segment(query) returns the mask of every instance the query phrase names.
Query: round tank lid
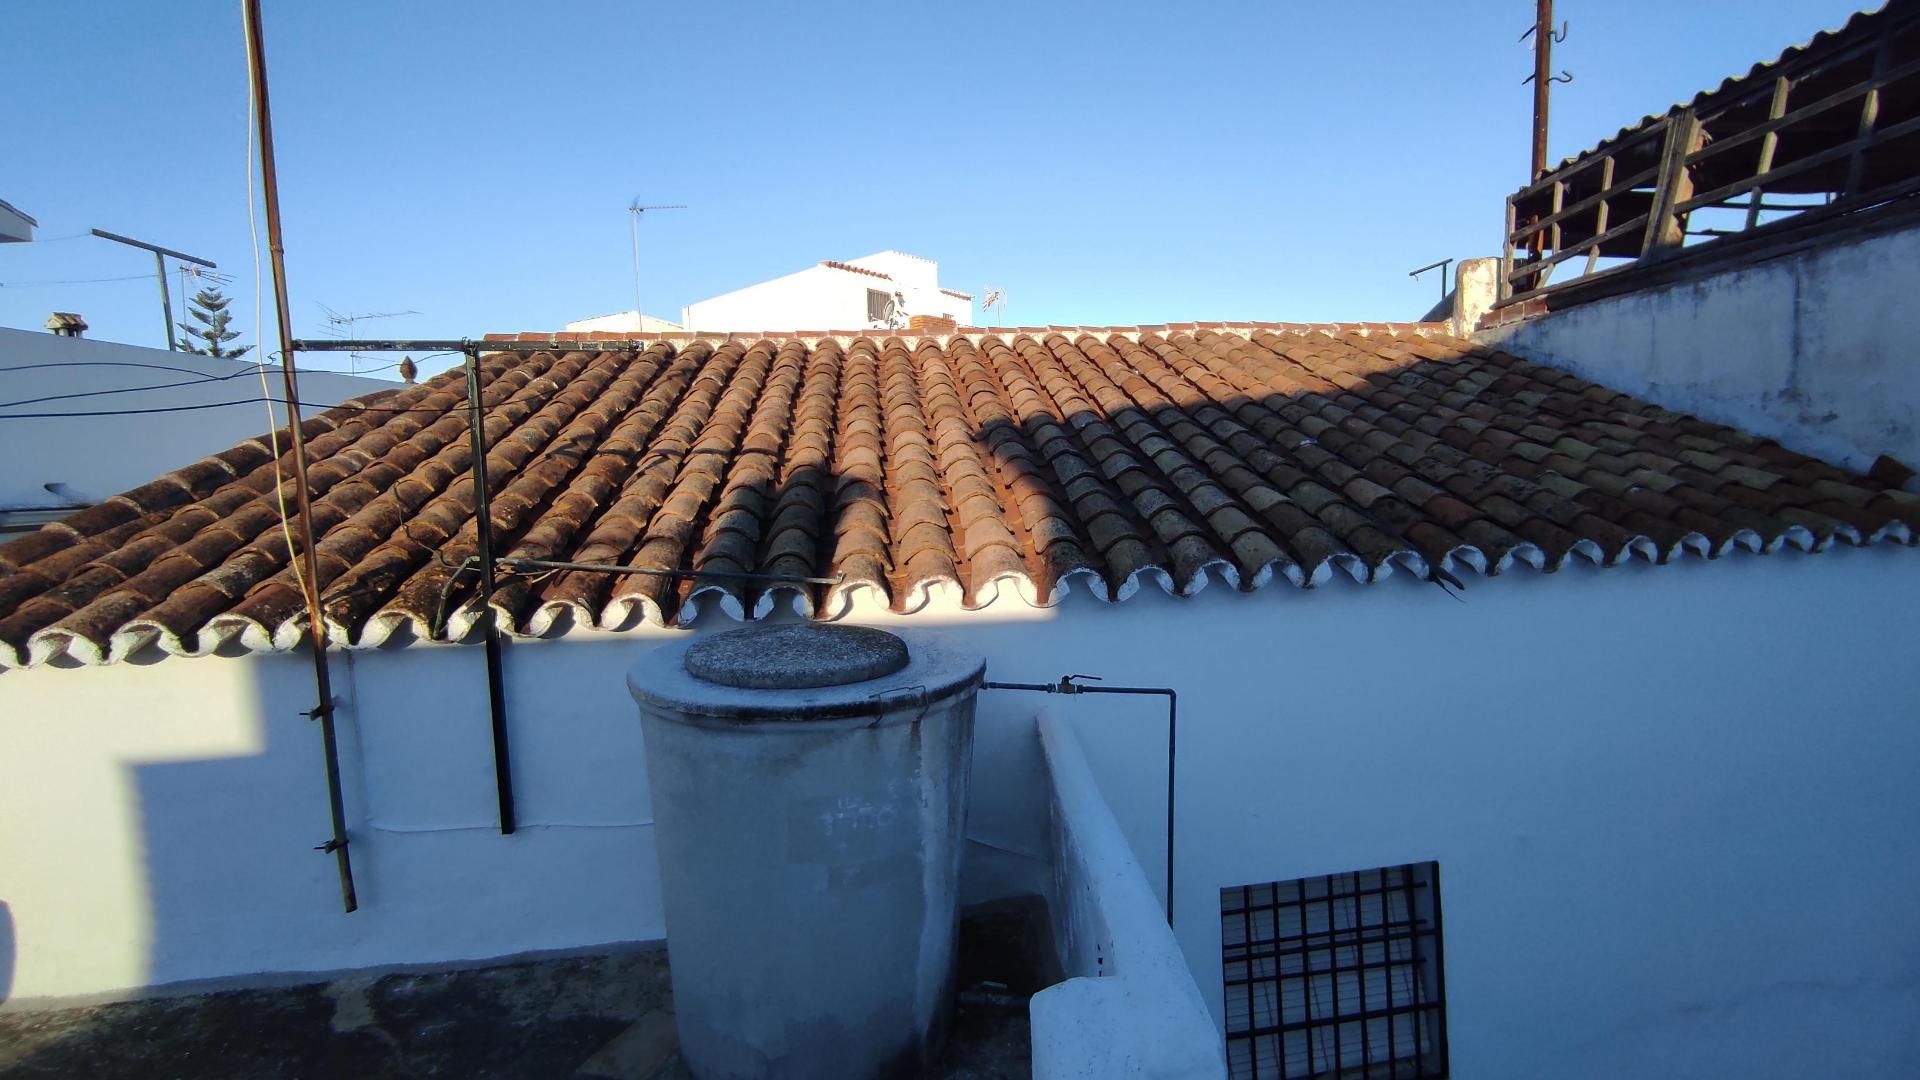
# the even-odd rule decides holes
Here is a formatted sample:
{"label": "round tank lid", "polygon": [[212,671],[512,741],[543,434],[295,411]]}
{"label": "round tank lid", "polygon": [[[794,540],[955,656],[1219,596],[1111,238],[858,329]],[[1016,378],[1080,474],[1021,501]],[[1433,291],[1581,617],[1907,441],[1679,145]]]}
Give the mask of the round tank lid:
{"label": "round tank lid", "polygon": [[682,663],[687,672],[701,681],[735,688],[777,690],[841,686],[881,678],[904,669],[911,660],[904,640],[879,629],[838,625],[797,624],[773,627],[747,627],[701,639],[687,649]]}

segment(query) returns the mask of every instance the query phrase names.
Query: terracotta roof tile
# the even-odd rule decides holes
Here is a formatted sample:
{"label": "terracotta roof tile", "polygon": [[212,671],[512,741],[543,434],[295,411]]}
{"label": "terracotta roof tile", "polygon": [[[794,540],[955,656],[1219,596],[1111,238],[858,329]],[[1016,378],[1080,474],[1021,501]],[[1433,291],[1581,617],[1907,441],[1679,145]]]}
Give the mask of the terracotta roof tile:
{"label": "terracotta roof tile", "polygon": [[[783,601],[809,616],[832,617],[863,589],[909,611],[943,588],[978,607],[1012,589],[1031,603],[1055,604],[1076,584],[1102,599],[1123,600],[1149,580],[1182,595],[1218,581],[1247,591],[1281,576],[1299,587],[1323,583],[1336,568],[1367,582],[1400,568],[1421,576],[1624,561],[1914,539],[1920,498],[1783,448],[1419,326],[1183,323],[1121,328],[968,329],[935,337],[888,332],[654,337],[637,352],[494,354],[481,360],[495,550],[504,558],[618,564],[665,574],[503,569],[493,605],[513,634],[681,621],[709,602],[740,618],[762,617]],[[234,640],[251,649],[289,649],[305,635],[305,616],[282,528],[269,438],[260,436],[0,546],[0,663],[15,667],[66,655],[88,663],[122,658],[156,641],[170,653],[205,653]],[[476,623],[473,559],[478,550],[463,386],[457,372],[307,419],[322,593],[330,642],[373,647],[404,628],[417,638],[464,638]],[[565,335],[518,335],[545,345]]]}

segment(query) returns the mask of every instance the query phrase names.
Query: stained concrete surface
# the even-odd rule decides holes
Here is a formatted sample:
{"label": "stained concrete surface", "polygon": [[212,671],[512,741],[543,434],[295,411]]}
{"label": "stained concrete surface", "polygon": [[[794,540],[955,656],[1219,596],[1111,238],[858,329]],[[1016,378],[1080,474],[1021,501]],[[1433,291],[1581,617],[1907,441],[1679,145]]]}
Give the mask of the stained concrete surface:
{"label": "stained concrete surface", "polygon": [[[618,1080],[693,1080],[676,1053],[668,962],[663,948],[527,961],[482,968],[419,974],[362,975],[300,986],[239,990],[63,1009],[0,1011],[0,1080],[63,1077],[328,1078],[603,1077]],[[944,1080],[1026,1080],[1030,1075],[1029,1029],[1026,1009],[961,1004],[941,1061],[926,1075]],[[1016,998],[1037,989],[1040,981],[1010,955],[1043,944],[1018,917],[973,916],[962,926],[962,988],[989,980],[1005,984]]]}

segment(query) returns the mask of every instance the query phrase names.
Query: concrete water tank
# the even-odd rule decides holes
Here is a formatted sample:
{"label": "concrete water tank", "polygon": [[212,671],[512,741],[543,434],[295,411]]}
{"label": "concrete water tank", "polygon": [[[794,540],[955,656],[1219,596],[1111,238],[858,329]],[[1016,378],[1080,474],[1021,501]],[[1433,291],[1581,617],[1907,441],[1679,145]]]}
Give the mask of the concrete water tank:
{"label": "concrete water tank", "polygon": [[810,624],[738,630],[656,648],[629,671],[629,688],[640,707],[652,795],[676,1019],[683,1058],[701,1080],[782,1077],[845,1080],[915,1075],[940,1047],[951,1008],[958,876],[964,838],[975,696],[985,665],[928,635]]}

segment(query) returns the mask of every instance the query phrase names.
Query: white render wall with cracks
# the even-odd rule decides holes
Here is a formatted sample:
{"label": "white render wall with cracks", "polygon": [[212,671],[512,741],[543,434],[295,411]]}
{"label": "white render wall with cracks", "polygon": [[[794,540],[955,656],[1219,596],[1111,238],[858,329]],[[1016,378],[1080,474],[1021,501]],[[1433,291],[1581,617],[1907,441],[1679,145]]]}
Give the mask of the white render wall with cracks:
{"label": "white render wall with cracks", "polygon": [[[1920,672],[1902,653],[1920,633],[1920,552],[1889,546],[1537,572],[1521,569],[1450,592],[1400,574],[1382,584],[1235,594],[1218,583],[1187,599],[1149,588],[1115,606],[1076,591],[1050,610],[1007,599],[970,613],[940,598],[908,617],[856,607],[854,622],[938,627],[988,660],[988,679],[1044,682],[1074,671],[1180,691],[1177,941],[1216,1025],[1222,1016],[1219,888],[1435,858],[1442,868],[1450,1045],[1458,1075],[1508,1077],[1893,1075],[1902,1069],[1920,999],[1920,847]],[[436,645],[336,653],[348,819],[362,911],[341,913],[332,860],[312,850],[328,830],[309,664],[301,654],[168,657],[151,648],[118,665],[0,670],[0,986],[15,1008],[52,995],[119,993],[161,983],[484,958],[663,937],[641,731],[622,679],[637,651],[677,632],[646,629],[509,644],[505,674],[521,832],[497,835],[482,650]],[[1049,889],[1051,784],[1033,717],[1046,711],[1072,724],[1093,775],[1156,894],[1164,855],[1164,701],[981,691],[963,902]],[[696,632],[737,625],[715,608]]]}
{"label": "white render wall with cracks", "polygon": [[1865,472],[1882,453],[1920,470],[1920,366],[1914,354],[1920,323],[1920,227],[1827,246],[1680,282],[1595,301],[1475,334],[1476,340],[1672,408],[1776,440],[1792,449]]}

